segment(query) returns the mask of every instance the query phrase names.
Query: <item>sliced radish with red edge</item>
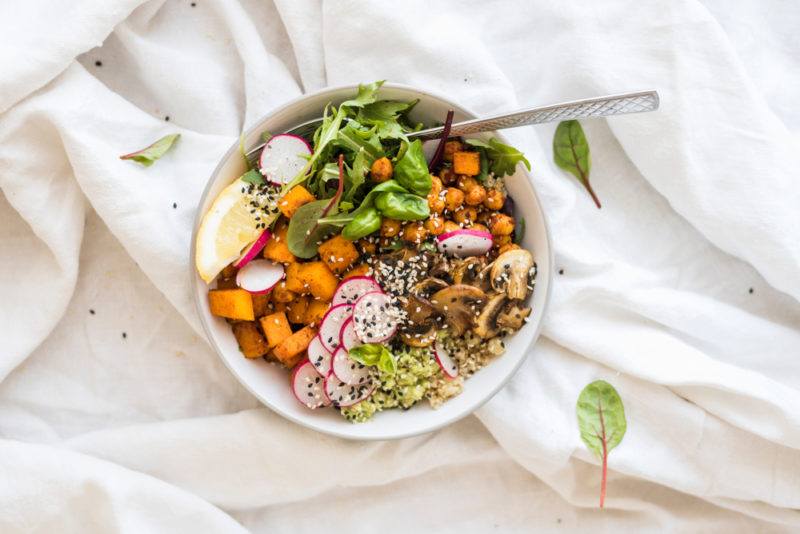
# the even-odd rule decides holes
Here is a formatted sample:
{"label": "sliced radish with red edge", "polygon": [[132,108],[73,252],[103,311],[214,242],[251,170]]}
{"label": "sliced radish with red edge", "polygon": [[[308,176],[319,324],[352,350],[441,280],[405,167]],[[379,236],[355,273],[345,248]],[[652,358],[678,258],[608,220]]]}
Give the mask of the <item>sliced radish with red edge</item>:
{"label": "sliced radish with red edge", "polygon": [[308,162],[308,158],[313,152],[311,146],[304,138],[291,134],[279,134],[271,138],[266,144],[262,150],[259,161],[260,171],[270,183],[277,185],[284,185],[293,179],[305,166]]}
{"label": "sliced radish with red edge", "polygon": [[333,354],[332,365],[332,372],[338,379],[346,384],[353,385],[360,385],[368,382],[372,374],[371,368],[353,360],[349,356],[347,351],[341,347]]}
{"label": "sliced radish with red edge", "polygon": [[344,323],[352,314],[353,306],[348,304],[340,304],[330,308],[323,317],[320,323],[319,336],[323,345],[330,353],[334,353],[339,346],[339,342],[341,329]]}
{"label": "sliced radish with red edge", "polygon": [[485,254],[491,250],[493,243],[493,239],[491,233],[480,230],[466,229],[461,229],[442,234],[437,237],[437,247],[440,252],[452,256],[462,257],[473,256],[477,256]]}
{"label": "sliced radish with red edge", "polygon": [[366,276],[356,276],[344,280],[338,287],[332,299],[332,305],[336,305],[344,303],[350,304],[354,304],[359,298],[367,293],[377,291],[381,291],[381,287],[374,278]]}
{"label": "sliced radish with red edge", "polygon": [[332,373],[325,379],[325,393],[335,407],[346,407],[351,406],[368,398],[374,391],[377,387],[377,380],[371,379],[360,385],[350,385],[343,382]]}
{"label": "sliced radish with red edge", "polygon": [[322,376],[327,376],[331,369],[332,354],[328,351],[322,343],[319,334],[313,338],[308,347],[307,350],[308,359],[316,369]]}
{"label": "sliced radish with red edge", "polygon": [[270,260],[263,259],[251,261],[237,272],[236,278],[236,282],[239,287],[248,291],[254,294],[260,294],[267,293],[281,281],[285,275],[284,269],[282,265]]}
{"label": "sliced radish with red edge", "polygon": [[295,367],[291,375],[291,380],[292,390],[294,395],[300,403],[311,409],[315,409],[329,404],[329,399],[325,394],[325,378],[315,368],[310,361],[306,360]]}
{"label": "sliced radish with red edge", "polygon": [[458,375],[458,366],[454,360],[450,356],[448,351],[444,347],[441,341],[437,340],[434,344],[434,355],[438,364],[444,373],[446,375],[450,378],[456,378]]}
{"label": "sliced radish with red edge", "polygon": [[355,347],[364,344],[359,338],[355,330],[355,325],[353,317],[349,317],[344,323],[340,331],[340,338],[339,340],[340,348],[343,348],[347,351]]}
{"label": "sliced radish with red edge", "polygon": [[239,268],[243,267],[252,260],[256,258],[263,249],[271,236],[271,232],[266,228],[257,239],[250,245],[246,248],[238,260],[234,264],[235,267]]}
{"label": "sliced radish with red edge", "polygon": [[362,296],[355,304],[353,309],[354,329],[359,339],[365,343],[380,343],[391,339],[397,331],[401,317],[401,310],[393,304],[391,297],[382,292],[371,292]]}

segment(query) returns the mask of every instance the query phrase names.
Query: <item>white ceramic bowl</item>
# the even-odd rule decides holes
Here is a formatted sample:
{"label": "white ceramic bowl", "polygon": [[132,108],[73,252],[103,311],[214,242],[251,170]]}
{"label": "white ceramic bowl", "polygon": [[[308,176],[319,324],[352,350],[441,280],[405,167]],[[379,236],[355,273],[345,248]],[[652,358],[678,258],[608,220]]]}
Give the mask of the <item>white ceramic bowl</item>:
{"label": "white ceramic bowl", "polygon": [[[506,340],[506,353],[466,381],[463,392],[434,411],[424,400],[408,411],[394,410],[379,413],[369,422],[358,424],[349,423],[333,409],[310,410],[298,403],[289,386],[289,372],[284,368],[270,364],[261,359],[251,360],[244,358],[227,322],[210,314],[207,295],[208,288],[192,268],[192,282],[197,309],[209,340],[229,369],[246,388],[270,409],[301,425],[328,434],[350,439],[370,440],[402,438],[432,431],[454,422],[471,413],[488,400],[506,383],[520,366],[538,335],[547,306],[552,278],[553,260],[548,229],[539,199],[524,168],[519,164],[516,174],[505,179],[508,189],[516,204],[517,214],[526,218],[526,231],[522,245],[533,252],[538,268],[537,280],[531,303],[533,311],[531,319],[521,330]],[[353,96],[358,88],[354,86],[330,88],[293,100],[263,118],[245,134],[245,146],[256,146],[262,131],[277,132],[285,131],[302,122],[321,116],[324,106],[330,102],[336,104]],[[455,110],[455,122],[475,118],[474,114],[444,97],[411,87],[386,83],[378,94],[382,99],[420,100],[411,113],[411,118],[429,125],[443,120],[448,109]],[[220,191],[245,171],[236,142],[227,152],[211,176],[199,203],[192,240],[191,258],[194,258],[195,235],[202,217]],[[498,139],[503,140],[502,134],[493,133]]]}

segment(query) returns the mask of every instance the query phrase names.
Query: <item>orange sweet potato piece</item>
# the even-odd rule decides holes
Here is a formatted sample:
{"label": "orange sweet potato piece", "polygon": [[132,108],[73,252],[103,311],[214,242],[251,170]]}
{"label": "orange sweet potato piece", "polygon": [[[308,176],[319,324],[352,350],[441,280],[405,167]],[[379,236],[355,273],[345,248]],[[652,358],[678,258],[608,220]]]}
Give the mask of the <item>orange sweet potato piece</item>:
{"label": "orange sweet potato piece", "polygon": [[253,304],[254,315],[256,319],[266,315],[269,311],[270,293],[264,294],[255,294],[251,295],[252,300]]}
{"label": "orange sweet potato piece", "polygon": [[457,151],[453,153],[453,171],[457,174],[472,176],[480,175],[480,157],[478,152],[473,152]]}
{"label": "orange sweet potato piece", "polygon": [[291,263],[286,267],[286,276],[284,281],[286,289],[298,294],[304,294],[308,293],[308,289],[301,278],[300,274],[304,264],[299,262]]}
{"label": "orange sweet potato piece", "polygon": [[322,300],[314,299],[310,299],[302,322],[308,325],[318,325],[329,308],[331,303]]}
{"label": "orange sweet potato piece", "polygon": [[241,352],[248,358],[258,358],[263,356],[268,352],[270,348],[267,342],[262,335],[255,322],[249,321],[244,322],[237,322],[232,325],[233,333],[239,345]]}
{"label": "orange sweet potato piece", "polygon": [[255,318],[252,299],[250,293],[243,289],[217,289],[209,291],[209,299],[210,311],[214,315],[231,319],[238,320],[253,321]]}
{"label": "orange sweet potato piece", "polygon": [[265,316],[260,319],[260,323],[267,339],[268,345],[271,348],[281,343],[292,335],[292,331],[285,313],[281,311]]}
{"label": "orange sweet potato piece", "polygon": [[319,246],[319,254],[321,259],[328,267],[332,271],[338,274],[343,272],[358,259],[359,254],[354,244],[340,235],[336,235]]}
{"label": "orange sweet potato piece", "polygon": [[372,270],[372,269],[368,264],[364,263],[359,264],[354,266],[343,276],[343,280],[349,278],[357,276],[369,276]]}
{"label": "orange sweet potato piece", "polygon": [[288,368],[294,367],[303,356],[309,344],[318,331],[314,328],[307,326],[285,339],[273,349],[273,355]]}
{"label": "orange sweet potato piece", "polygon": [[289,250],[286,237],[288,230],[288,225],[282,220],[275,228],[274,232],[264,248],[263,253],[264,258],[285,264],[296,262],[296,258]]}
{"label": "orange sweet potato piece", "polygon": [[277,284],[271,292],[273,302],[279,302],[288,303],[294,301],[296,296],[295,293],[289,290],[286,286],[285,280]]}
{"label": "orange sweet potato piece", "polygon": [[306,189],[301,185],[296,185],[279,201],[278,208],[285,217],[291,218],[299,207],[317,199]]}
{"label": "orange sweet potato piece", "polygon": [[303,324],[307,308],[310,300],[308,296],[301,296],[287,304],[287,314],[289,322],[295,324]]}
{"label": "orange sweet potato piece", "polygon": [[338,285],[338,280],[323,261],[312,262],[306,263],[301,270],[300,277],[304,284],[308,287],[310,292],[313,296],[325,301],[330,301],[332,298]]}

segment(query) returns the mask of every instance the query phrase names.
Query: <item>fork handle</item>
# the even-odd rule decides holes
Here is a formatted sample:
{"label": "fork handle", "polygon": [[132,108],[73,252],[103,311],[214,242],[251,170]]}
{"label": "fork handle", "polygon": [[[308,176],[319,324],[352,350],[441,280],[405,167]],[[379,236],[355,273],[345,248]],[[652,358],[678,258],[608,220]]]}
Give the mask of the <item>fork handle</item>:
{"label": "fork handle", "polygon": [[[650,90],[584,99],[520,110],[506,114],[454,123],[451,128],[450,135],[456,136],[558,121],[654,111],[659,108],[659,96],[655,90]],[[407,134],[409,138],[429,139],[439,137],[444,129],[440,126]]]}

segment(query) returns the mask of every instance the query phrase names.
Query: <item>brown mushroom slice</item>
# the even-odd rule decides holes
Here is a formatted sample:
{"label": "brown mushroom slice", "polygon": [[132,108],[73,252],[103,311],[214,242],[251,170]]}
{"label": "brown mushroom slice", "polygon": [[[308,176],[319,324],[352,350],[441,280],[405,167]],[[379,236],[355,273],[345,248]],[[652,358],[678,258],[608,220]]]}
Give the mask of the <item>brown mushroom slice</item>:
{"label": "brown mushroom slice", "polygon": [[412,294],[407,297],[400,299],[407,318],[407,322],[417,324],[427,323],[431,322],[438,313],[431,303],[427,298],[422,297]]}
{"label": "brown mushroom slice", "polygon": [[414,285],[411,289],[412,294],[426,299],[436,292],[447,287],[448,285],[446,281],[433,277],[428,277]]}
{"label": "brown mushroom slice", "polygon": [[414,347],[428,347],[435,341],[437,329],[435,324],[431,322],[432,323],[414,324],[406,326],[401,332],[400,337],[404,344]]}
{"label": "brown mushroom slice", "polygon": [[527,295],[530,272],[533,267],[534,263],[532,254],[526,250],[522,249],[514,249],[501,254],[494,262],[491,272],[491,285],[496,291],[505,292],[508,297],[512,299],[523,300]]}
{"label": "brown mushroom slice", "polygon": [[497,315],[497,323],[499,327],[509,329],[516,331],[522,328],[527,318],[531,313],[531,307],[521,307],[514,303],[510,303]]}
{"label": "brown mushroom slice", "polygon": [[483,339],[487,339],[496,336],[499,332],[498,318],[505,306],[507,301],[506,295],[502,293],[489,295],[489,296],[486,304],[475,322],[474,332]]}
{"label": "brown mushroom slice", "polygon": [[486,301],[486,294],[481,290],[473,286],[462,284],[455,284],[441,290],[432,295],[430,301],[436,311],[442,314],[455,336],[459,336],[473,326],[474,319]]}
{"label": "brown mushroom slice", "polygon": [[485,258],[481,257],[470,257],[461,261],[453,270],[452,276],[454,284],[466,284],[480,287],[480,283],[479,276],[485,264]]}

